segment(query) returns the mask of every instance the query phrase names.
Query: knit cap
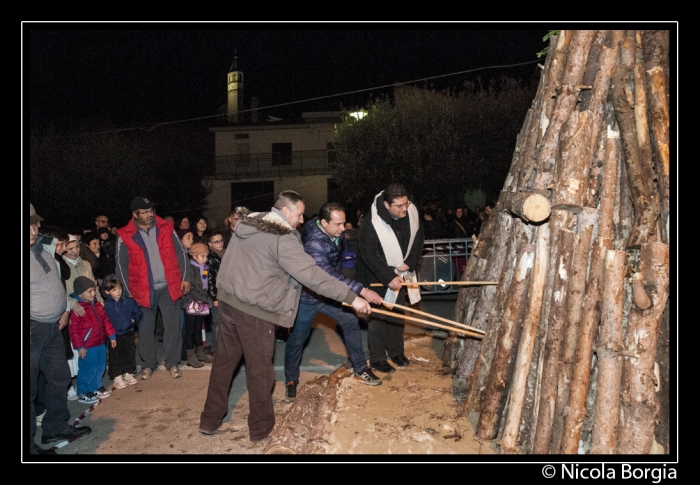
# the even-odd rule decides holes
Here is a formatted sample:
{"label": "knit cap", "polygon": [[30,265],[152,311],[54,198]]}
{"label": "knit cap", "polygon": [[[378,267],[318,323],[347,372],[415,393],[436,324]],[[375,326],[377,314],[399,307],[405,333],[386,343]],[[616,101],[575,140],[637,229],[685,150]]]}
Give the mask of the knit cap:
{"label": "knit cap", "polygon": [[208,246],[202,243],[194,243],[189,249],[189,253],[191,256],[195,256],[201,254],[207,255],[209,252]]}
{"label": "knit cap", "polygon": [[88,278],[84,276],[78,276],[75,280],[73,286],[75,295],[80,295],[90,288],[94,287],[95,282]]}

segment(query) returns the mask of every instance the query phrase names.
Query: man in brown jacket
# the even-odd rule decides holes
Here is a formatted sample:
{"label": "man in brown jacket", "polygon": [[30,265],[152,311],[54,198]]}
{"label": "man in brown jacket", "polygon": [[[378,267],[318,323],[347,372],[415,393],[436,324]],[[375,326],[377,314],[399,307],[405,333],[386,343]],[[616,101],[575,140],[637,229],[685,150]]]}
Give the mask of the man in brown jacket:
{"label": "man in brown jacket", "polygon": [[322,296],[350,304],[359,313],[368,314],[372,311],[369,303],[357,295],[345,284],[334,278],[317,266],[313,258],[304,252],[300,235],[295,228],[303,219],[305,205],[300,195],[293,191],[282,191],[270,212],[256,213],[241,212],[241,218],[221,263],[217,279],[217,297],[219,301],[219,325],[218,348],[212,368],[205,406],[200,419],[200,433],[214,434],[227,428],[227,423],[221,424],[228,411],[228,397],[233,374],[241,359],[245,359],[247,383],[250,398],[248,423],[251,442],[259,441],[270,435],[275,423],[272,395],[275,379],[273,358],[275,325],[289,328],[294,324],[303,285]]}

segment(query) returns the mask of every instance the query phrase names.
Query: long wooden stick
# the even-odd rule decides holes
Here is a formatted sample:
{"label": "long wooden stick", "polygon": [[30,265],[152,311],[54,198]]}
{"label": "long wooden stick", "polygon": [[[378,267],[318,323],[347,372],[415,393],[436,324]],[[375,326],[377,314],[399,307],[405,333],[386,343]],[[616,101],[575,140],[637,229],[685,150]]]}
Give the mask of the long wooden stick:
{"label": "long wooden stick", "polygon": [[478,333],[485,334],[485,331],[474,327],[470,326],[432,314],[394,303],[392,303],[382,300],[382,302],[387,308],[391,309],[394,307],[428,317],[451,324],[452,325],[476,332]]}
{"label": "long wooden stick", "polygon": [[[378,309],[372,308],[372,313],[376,313],[390,316],[394,317],[425,324],[425,325],[432,326],[451,331],[457,332],[462,334],[480,339],[482,339],[484,335],[474,332],[460,329],[417,318],[411,317],[404,315]],[[344,302],[343,301],[343,305],[351,307],[353,306]]]}
{"label": "long wooden stick", "polygon": [[[433,285],[445,286],[456,285],[460,285],[464,286],[469,285],[496,285],[499,283],[496,281],[449,281],[427,282],[422,281],[418,282],[402,282],[401,286]],[[387,285],[380,283],[371,283],[370,286],[373,287],[383,287]]]}

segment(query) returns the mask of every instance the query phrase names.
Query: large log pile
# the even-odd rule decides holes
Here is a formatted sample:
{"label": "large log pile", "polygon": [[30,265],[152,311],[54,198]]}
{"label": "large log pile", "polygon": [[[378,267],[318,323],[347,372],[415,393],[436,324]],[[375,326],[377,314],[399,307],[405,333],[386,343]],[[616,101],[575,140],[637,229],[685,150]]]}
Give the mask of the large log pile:
{"label": "large log pile", "polygon": [[[464,396],[465,412],[479,412],[477,433],[481,439],[500,439],[501,453],[576,454],[652,453],[669,451],[668,390],[669,194],[668,31],[562,31],[552,37],[537,93],[519,135],[512,165],[497,203],[464,271],[464,280],[498,280],[498,286],[461,288],[454,319],[486,331],[483,341],[451,334],[445,347],[444,361],[456,374],[456,396]],[[537,217],[526,215],[536,206]]]}

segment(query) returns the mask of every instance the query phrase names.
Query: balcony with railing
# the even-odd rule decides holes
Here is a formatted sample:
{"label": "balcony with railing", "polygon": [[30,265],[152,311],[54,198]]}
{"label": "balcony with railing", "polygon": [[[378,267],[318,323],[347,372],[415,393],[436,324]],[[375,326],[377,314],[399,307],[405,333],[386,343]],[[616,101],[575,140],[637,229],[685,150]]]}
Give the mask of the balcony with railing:
{"label": "balcony with railing", "polygon": [[306,151],[278,152],[251,154],[243,154],[216,157],[216,179],[225,179],[264,178],[268,177],[314,175],[321,175],[330,174],[332,170],[332,160],[334,152],[326,150],[310,150]]}

